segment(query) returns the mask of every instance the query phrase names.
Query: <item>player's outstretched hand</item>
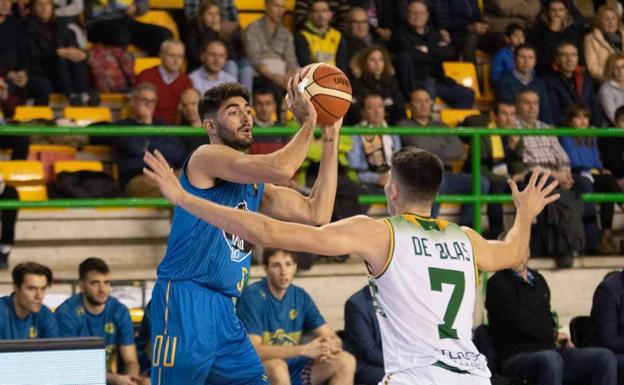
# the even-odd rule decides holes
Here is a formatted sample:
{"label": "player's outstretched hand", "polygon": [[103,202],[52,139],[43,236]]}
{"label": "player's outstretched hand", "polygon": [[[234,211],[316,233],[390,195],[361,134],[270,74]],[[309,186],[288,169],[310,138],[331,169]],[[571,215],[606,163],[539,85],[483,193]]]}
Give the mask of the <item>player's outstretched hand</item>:
{"label": "player's outstretched hand", "polygon": [[514,202],[517,211],[528,215],[532,218],[536,217],[543,209],[547,205],[557,200],[561,194],[551,194],[559,183],[555,180],[546,185],[550,175],[550,170],[544,170],[538,167],[533,170],[529,182],[524,190],[519,191],[515,182],[509,178],[507,181],[511,189]]}
{"label": "player's outstretched hand", "polygon": [[[287,89],[286,101],[289,108],[293,113],[295,117],[300,124],[309,119],[314,119],[314,124],[316,124],[317,113],[312,103],[309,98],[305,93],[303,87],[306,85],[302,82],[300,70],[294,76],[289,79]],[[303,81],[307,83],[307,80]]]}
{"label": "player's outstretched hand", "polygon": [[174,173],[173,169],[169,167],[169,164],[162,154],[156,149],[153,154],[147,150],[144,156],[144,160],[148,167],[144,167],[143,170],[144,174],[157,183],[164,197],[176,206],[185,193],[179,182],[178,178]]}

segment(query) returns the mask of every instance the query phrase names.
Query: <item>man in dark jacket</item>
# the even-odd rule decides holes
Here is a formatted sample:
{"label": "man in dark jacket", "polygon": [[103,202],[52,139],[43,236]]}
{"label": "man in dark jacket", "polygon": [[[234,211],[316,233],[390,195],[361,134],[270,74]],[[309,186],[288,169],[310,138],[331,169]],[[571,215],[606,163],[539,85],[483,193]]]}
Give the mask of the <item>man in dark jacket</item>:
{"label": "man in dark jacket", "polygon": [[575,19],[570,13],[567,7],[565,0],[550,0],[547,7],[538,20],[537,24],[533,32],[533,41],[535,42],[538,60],[537,65],[537,71],[544,75],[552,69],[557,53],[558,46],[565,41],[573,43],[579,52],[583,52],[583,39],[585,28],[582,19]]}
{"label": "man in dark jacket", "polygon": [[455,54],[453,47],[443,40],[438,32],[428,26],[429,14],[425,0],[411,0],[408,6],[406,16],[406,24],[398,28],[393,34],[392,46],[397,54],[396,59],[397,76],[403,88],[404,96],[409,97],[411,91],[417,88],[425,87],[434,96],[439,97],[452,108],[471,108],[474,103],[474,92],[470,89],[462,86],[445,76],[441,64],[444,61],[454,60]]}
{"label": "man in dark jacket", "polygon": [[343,341],[345,350],[349,352],[355,356],[357,362],[355,378],[355,383],[369,385],[377,385],[382,379],[385,374],[383,356],[381,335],[370,290],[368,284],[351,296],[345,304],[345,324]]}
{"label": "man in dark jacket", "polygon": [[[112,141],[116,156],[119,172],[120,183],[127,196],[134,197],[161,197],[159,187],[143,174],[144,163],[143,158],[145,151],[153,151],[157,149],[167,158],[171,166],[178,171],[183,165],[185,153],[182,143],[175,137],[141,136],[115,137]],[[139,83],[133,90],[130,102],[133,112],[132,117],[118,121],[114,124],[122,126],[137,126],[160,125],[160,122],[154,120],[153,116],[158,96],[156,87],[150,83]]]}
{"label": "man in dark jacket", "polygon": [[611,350],[616,356],[618,364],[618,384],[624,383],[624,272],[610,272],[599,285],[594,293],[591,314],[593,330],[594,344]]}
{"label": "man in dark jacket", "polygon": [[440,0],[441,7],[446,13],[445,18],[443,15],[443,22],[451,35],[452,43],[456,50],[461,54],[463,61],[476,62],[476,52],[479,41],[489,31],[489,24],[484,20],[476,0]]}
{"label": "man in dark jacket", "polygon": [[591,76],[586,69],[578,65],[579,61],[579,53],[577,48],[572,42],[563,42],[558,45],[556,53],[556,68],[545,79],[547,85],[550,101],[551,114],[554,120],[554,125],[565,126],[568,124],[567,119],[567,110],[573,105],[585,105],[591,110],[591,123],[593,126],[600,127],[604,125],[604,121],[600,104],[595,92]]}
{"label": "man in dark jacket", "polygon": [[507,376],[525,379],[537,385],[560,385],[564,383],[616,384],[617,364],[615,356],[609,350],[602,348],[575,348],[568,335],[559,332],[551,314],[549,287],[541,274],[527,267],[528,261],[516,270],[503,270],[493,275],[487,283],[486,307],[495,348],[500,359],[502,373]]}

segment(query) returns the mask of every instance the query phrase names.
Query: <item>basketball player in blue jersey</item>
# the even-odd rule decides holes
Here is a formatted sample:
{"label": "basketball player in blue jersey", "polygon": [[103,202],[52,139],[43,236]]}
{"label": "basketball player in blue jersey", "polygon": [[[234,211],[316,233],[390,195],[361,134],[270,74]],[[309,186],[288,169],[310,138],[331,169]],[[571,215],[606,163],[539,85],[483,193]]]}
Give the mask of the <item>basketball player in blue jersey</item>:
{"label": "basketball player in blue jersey", "polygon": [[431,208],[441,186],[444,169],[442,162],[434,155],[413,147],[406,147],[397,151],[392,158],[389,180],[385,187],[390,217],[378,220],[363,216],[357,216],[319,227],[315,227],[275,220],[259,214],[240,211],[197,198],[185,191],[160,153],[146,153],[144,159],[149,167],[143,171],[158,183],[163,195],[176,205],[220,228],[263,246],[328,255],[352,254],[363,258],[369,271],[371,291],[381,331],[386,376],[383,385],[427,385],[436,384],[481,385],[490,384],[490,374],[485,357],[478,352],[472,341],[472,321],[479,270],[492,271],[519,266],[528,258],[531,223],[547,204],[558,199],[559,194],[551,194],[558,182],[547,183],[550,171],[534,170],[525,190],[519,191],[515,183],[509,180],[516,211],[515,221],[503,241],[487,241],[472,229],[430,217]]}
{"label": "basketball player in blue jersey", "polygon": [[[213,226],[185,210],[176,207],[165,256],[157,269],[158,278],[152,293],[152,365],[151,374],[152,384],[215,385],[251,385],[268,383],[261,362],[235,313],[232,298],[240,296],[248,278],[253,245],[243,238]],[[324,143],[320,174],[310,196],[306,197],[291,189],[283,187],[293,176],[306,156],[316,124],[316,112],[310,100],[297,88],[300,80],[298,74],[289,82],[287,103],[302,127],[285,147],[269,155],[247,155],[243,152],[252,144],[252,118],[249,92],[238,83],[226,83],[208,90],[199,103],[199,113],[211,144],[200,146],[185,162],[179,181],[185,191],[201,200],[210,201],[242,211],[259,211],[274,218],[315,225],[329,222],[333,208],[337,179],[337,158],[340,121],[331,126],[321,128]]]}

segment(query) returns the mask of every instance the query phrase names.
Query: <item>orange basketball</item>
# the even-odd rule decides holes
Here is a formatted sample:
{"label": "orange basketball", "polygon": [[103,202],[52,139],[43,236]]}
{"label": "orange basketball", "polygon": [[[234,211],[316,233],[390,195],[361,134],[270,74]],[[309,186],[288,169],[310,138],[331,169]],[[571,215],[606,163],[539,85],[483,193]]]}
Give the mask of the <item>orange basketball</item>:
{"label": "orange basketball", "polygon": [[301,69],[301,81],[299,86],[310,98],[317,112],[317,123],[324,125],[331,125],[346,114],[350,106],[352,98],[352,90],[349,79],[341,70],[334,66],[322,63],[316,63],[307,66]]}

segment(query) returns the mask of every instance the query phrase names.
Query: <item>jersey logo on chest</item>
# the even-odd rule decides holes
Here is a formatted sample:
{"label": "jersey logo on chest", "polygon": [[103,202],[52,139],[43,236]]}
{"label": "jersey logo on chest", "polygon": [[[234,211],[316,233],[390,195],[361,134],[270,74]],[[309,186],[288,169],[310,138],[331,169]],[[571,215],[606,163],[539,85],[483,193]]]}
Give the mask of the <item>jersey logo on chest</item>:
{"label": "jersey logo on chest", "polygon": [[[224,230],[223,233],[224,239],[228,246],[230,250],[230,255],[231,261],[239,263],[244,261],[248,257],[251,255],[252,250],[254,246],[252,243],[248,242],[236,235],[228,233]],[[249,211],[248,206],[246,201],[241,201],[235,208],[242,210]]]}

